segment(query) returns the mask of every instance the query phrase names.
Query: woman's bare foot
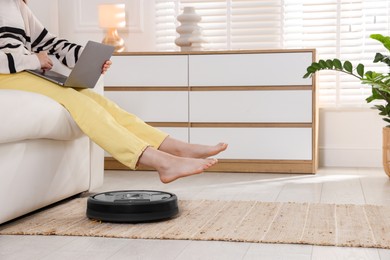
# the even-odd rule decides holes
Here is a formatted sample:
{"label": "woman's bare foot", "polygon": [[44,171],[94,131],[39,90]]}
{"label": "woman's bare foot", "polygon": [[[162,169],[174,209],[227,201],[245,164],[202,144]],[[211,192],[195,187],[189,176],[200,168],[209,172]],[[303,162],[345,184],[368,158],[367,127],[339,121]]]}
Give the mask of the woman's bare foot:
{"label": "woman's bare foot", "polygon": [[164,183],[168,183],[182,177],[185,177],[204,172],[204,171],[217,163],[217,160],[212,158],[203,159],[199,158],[189,158],[179,157],[148,147],[144,152],[140,158],[138,162],[142,165],[149,166],[154,168],[159,172],[160,180]]}
{"label": "woman's bare foot", "polygon": [[202,173],[207,169],[216,164],[218,160],[210,158],[206,159],[188,158],[179,157],[171,156],[173,157],[170,163],[167,164],[156,169],[159,173],[160,179],[163,183],[168,183],[180,178]]}
{"label": "woman's bare foot", "polygon": [[174,139],[168,136],[164,141],[159,148],[162,151],[178,156],[182,157],[195,158],[206,158],[214,156],[227,149],[228,145],[225,143],[220,143],[216,145],[212,146],[208,145],[192,144],[184,142]]}

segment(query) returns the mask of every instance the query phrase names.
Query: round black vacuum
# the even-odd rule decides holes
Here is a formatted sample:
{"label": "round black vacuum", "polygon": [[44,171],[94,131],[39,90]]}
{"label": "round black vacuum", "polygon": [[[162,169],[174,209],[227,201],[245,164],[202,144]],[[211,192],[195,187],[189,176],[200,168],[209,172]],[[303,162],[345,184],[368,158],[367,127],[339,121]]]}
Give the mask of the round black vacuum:
{"label": "round black vacuum", "polygon": [[89,197],[87,203],[87,210],[86,214],[88,218],[102,221],[113,222],[134,223],[156,221],[171,218],[179,212],[178,205],[177,196],[174,194],[166,192],[149,190],[124,190],[122,191],[113,191],[96,194]]}

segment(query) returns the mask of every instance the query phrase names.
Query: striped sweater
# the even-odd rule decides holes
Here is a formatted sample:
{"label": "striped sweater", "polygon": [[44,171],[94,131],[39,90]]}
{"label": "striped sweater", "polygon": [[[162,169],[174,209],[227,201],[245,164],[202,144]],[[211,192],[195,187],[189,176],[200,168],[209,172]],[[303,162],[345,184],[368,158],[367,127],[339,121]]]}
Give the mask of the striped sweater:
{"label": "striped sweater", "polygon": [[52,54],[65,65],[72,68],[75,64],[82,51],[82,47],[73,43],[68,42],[67,40],[61,39],[49,33],[34,15],[25,3],[21,0],[0,0],[0,74],[6,74],[19,72],[28,69],[41,69],[40,63],[35,53],[42,51],[46,51],[50,54]]}

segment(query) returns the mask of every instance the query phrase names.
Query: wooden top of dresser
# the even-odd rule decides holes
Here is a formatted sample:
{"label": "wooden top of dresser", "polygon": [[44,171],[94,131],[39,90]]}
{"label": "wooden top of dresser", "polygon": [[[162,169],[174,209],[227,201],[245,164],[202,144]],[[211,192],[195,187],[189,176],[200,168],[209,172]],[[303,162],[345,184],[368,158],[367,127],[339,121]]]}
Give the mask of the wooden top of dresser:
{"label": "wooden top of dresser", "polygon": [[207,51],[196,51],[186,52],[176,51],[144,52],[118,52],[114,53],[114,56],[127,56],[148,55],[198,55],[221,54],[249,54],[272,53],[288,53],[313,52],[314,55],[316,51],[315,49],[268,49],[266,50],[229,50]]}

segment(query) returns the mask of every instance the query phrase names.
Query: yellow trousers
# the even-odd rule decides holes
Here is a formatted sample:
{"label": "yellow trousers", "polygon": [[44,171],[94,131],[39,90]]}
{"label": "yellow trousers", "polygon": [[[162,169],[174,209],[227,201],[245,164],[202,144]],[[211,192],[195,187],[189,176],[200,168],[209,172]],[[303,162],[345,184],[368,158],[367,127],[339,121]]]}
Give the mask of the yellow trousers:
{"label": "yellow trousers", "polygon": [[167,136],[167,134],[155,128],[148,125],[137,117],[120,108],[114,103],[103,96],[96,93],[88,89],[80,89],[66,88],[26,72],[12,74],[0,74],[0,89],[9,89],[26,91],[38,93],[46,96],[58,102],[66,108],[82,131],[92,140],[119,161],[130,168],[135,169],[138,161],[144,150],[149,146],[158,148]]}

